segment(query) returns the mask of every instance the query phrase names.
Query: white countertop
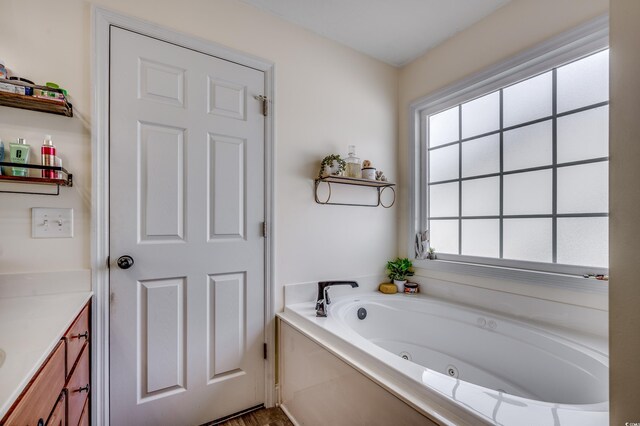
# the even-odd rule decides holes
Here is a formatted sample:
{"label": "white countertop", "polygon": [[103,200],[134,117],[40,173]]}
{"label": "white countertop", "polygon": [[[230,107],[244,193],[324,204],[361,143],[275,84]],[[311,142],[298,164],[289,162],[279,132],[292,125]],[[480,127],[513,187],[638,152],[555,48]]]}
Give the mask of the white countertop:
{"label": "white countertop", "polygon": [[6,297],[0,298],[0,349],[6,353],[6,359],[0,367],[0,419],[4,416],[46,359],[92,295],[90,291],[75,292],[17,297]]}

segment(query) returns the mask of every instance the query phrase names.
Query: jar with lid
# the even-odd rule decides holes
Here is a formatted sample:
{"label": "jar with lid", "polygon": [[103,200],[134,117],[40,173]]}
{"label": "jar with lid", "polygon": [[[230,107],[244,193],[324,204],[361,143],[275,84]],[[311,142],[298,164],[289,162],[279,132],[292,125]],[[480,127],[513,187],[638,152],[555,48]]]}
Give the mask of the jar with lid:
{"label": "jar with lid", "polygon": [[353,178],[361,178],[362,176],[360,159],[356,156],[355,145],[348,145],[348,156],[345,160],[346,164],[346,176]]}

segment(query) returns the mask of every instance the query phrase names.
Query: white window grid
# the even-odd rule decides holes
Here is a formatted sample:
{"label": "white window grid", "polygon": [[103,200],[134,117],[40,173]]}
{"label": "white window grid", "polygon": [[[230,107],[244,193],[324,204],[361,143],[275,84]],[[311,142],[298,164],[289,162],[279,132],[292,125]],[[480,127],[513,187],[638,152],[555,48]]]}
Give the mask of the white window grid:
{"label": "white window grid", "polygon": [[[503,220],[513,218],[549,218],[555,223],[553,233],[553,261],[557,261],[557,220],[566,217],[608,217],[608,212],[580,213],[570,214],[557,212],[557,170],[577,165],[608,162],[608,157],[601,157],[562,163],[557,161],[557,119],[608,105],[608,101],[595,103],[567,111],[557,113],[556,102],[557,76],[554,75],[554,108],[551,115],[504,128],[501,121],[500,129],[465,139],[461,138],[462,133],[459,128],[459,140],[429,149],[427,145],[428,117],[432,115],[496,91],[501,92],[509,86],[536,76],[562,66],[608,48],[608,16],[602,16],[477,74],[416,101],[410,107],[410,131],[413,136],[413,148],[409,150],[412,181],[409,193],[408,250],[414,254],[416,234],[428,229],[429,220],[456,219],[461,228],[463,219],[496,219],[501,221],[501,234]],[[483,216],[464,216],[461,211],[462,204],[458,198],[459,215],[428,217],[428,186],[444,183],[448,181],[428,182],[427,168],[429,151],[495,134],[502,135],[506,131],[541,122],[553,119],[554,157],[551,165],[505,171],[502,164],[499,172],[479,176],[461,177],[462,169],[459,164],[459,177],[448,182],[458,182],[460,195],[462,181],[496,176],[502,181],[505,175],[541,170],[553,170],[553,209],[551,214],[531,215],[505,215],[501,205],[500,214]],[[609,269],[603,268],[463,255],[437,253],[437,258],[445,263],[415,259],[417,267],[446,272],[454,272],[489,277],[505,277],[554,286],[558,285],[576,289],[601,292],[602,286],[574,280],[586,273],[607,274]],[[460,228],[459,229],[458,251],[462,249]],[[502,257],[503,238],[500,234],[500,256]],[[503,156],[503,142],[502,137],[500,151]],[[501,193],[500,204],[504,201]]]}

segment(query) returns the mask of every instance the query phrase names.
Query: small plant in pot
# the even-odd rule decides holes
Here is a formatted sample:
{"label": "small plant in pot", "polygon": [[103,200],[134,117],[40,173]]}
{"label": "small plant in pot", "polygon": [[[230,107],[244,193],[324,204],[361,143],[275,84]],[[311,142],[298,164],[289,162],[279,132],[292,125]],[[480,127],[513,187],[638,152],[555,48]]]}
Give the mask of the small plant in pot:
{"label": "small plant in pot", "polygon": [[346,161],[339,156],[341,155],[334,154],[326,156],[323,160],[322,159],[319,173],[319,177],[322,178],[329,176],[342,176],[345,170],[346,166]]}
{"label": "small plant in pot", "polygon": [[434,247],[429,247],[427,251],[427,258],[431,260],[435,260],[436,258],[436,251]]}
{"label": "small plant in pot", "polygon": [[386,269],[388,271],[388,275],[394,284],[399,285],[404,285],[406,282],[406,278],[415,274],[411,270],[412,266],[412,262],[407,258],[399,258],[387,262]]}

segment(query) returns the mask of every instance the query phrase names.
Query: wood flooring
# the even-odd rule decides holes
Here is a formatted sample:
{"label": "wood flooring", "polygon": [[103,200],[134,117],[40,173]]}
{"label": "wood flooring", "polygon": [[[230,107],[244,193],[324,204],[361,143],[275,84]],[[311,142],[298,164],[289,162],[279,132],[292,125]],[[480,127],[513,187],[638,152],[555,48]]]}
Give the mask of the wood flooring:
{"label": "wood flooring", "polygon": [[272,408],[265,408],[245,414],[239,417],[231,419],[217,425],[218,426],[293,426],[293,424],[279,407]]}

